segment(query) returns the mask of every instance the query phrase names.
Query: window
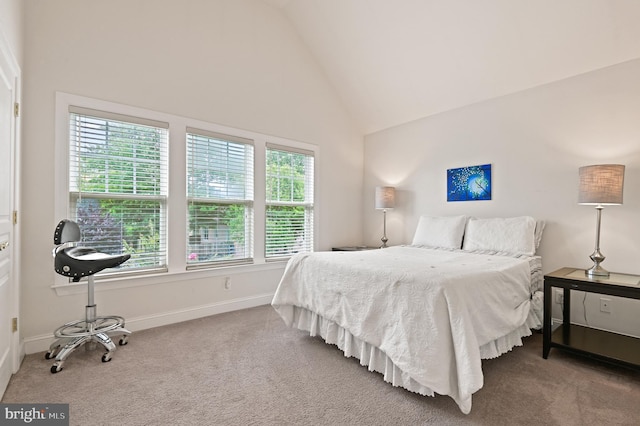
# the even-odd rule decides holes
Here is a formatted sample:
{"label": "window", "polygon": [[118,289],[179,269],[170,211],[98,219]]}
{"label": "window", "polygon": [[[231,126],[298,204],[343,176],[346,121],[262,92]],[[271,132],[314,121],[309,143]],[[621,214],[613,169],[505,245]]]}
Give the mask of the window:
{"label": "window", "polygon": [[248,263],[252,261],[253,225],[253,141],[238,137],[189,128],[187,128],[187,195],[188,219],[187,264],[192,267],[199,265]]}
{"label": "window", "polygon": [[[273,262],[283,260],[295,253],[314,251],[314,161],[318,161],[318,148],[314,145],[126,105],[57,92],[56,100],[55,219],[70,218],[80,223],[84,244],[106,253],[130,253],[132,258],[116,269],[100,272],[102,278],[134,273],[147,276],[152,282],[163,280],[151,274],[160,273],[200,276],[227,274],[225,267],[254,269],[252,265],[261,265],[266,269],[278,268]],[[67,286],[64,277],[56,276],[56,285]]]}
{"label": "window", "polygon": [[313,152],[275,145],[267,144],[266,155],[266,197],[265,258],[272,258],[287,256],[299,252],[308,252],[313,251],[314,175],[314,157]]}
{"label": "window", "polygon": [[69,201],[71,217],[77,221],[83,234],[83,244],[109,254],[130,253],[132,258],[122,265],[121,269],[167,269],[166,235],[167,161],[168,124],[160,122],[83,108],[69,107]]}

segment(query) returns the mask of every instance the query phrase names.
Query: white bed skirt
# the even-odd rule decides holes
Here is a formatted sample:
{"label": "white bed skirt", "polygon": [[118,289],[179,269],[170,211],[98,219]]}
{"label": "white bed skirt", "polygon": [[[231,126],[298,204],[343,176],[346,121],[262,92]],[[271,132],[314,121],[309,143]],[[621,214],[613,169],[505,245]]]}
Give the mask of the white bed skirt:
{"label": "white bed skirt", "polygon": [[[292,326],[301,330],[308,331],[311,336],[320,336],[329,344],[333,344],[343,351],[346,357],[354,357],[360,360],[360,364],[368,367],[368,371],[374,371],[382,374],[385,381],[391,384],[425,396],[434,396],[433,390],[417,382],[395,365],[380,349],[353,336],[349,331],[313,312],[304,308],[293,306],[293,317]],[[525,324],[508,334],[480,347],[481,359],[488,359],[495,358],[509,351],[516,346],[522,346],[522,338],[531,335],[531,329],[540,329],[542,324],[542,292],[537,292],[532,296],[530,313]]]}

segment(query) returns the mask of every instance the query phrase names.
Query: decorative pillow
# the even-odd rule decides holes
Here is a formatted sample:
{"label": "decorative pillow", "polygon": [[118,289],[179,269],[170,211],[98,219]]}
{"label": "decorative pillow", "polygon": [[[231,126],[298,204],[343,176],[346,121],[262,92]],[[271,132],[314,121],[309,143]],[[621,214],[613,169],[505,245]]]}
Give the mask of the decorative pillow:
{"label": "decorative pillow", "polygon": [[536,220],[535,232],[534,236],[535,240],[535,248],[537,252],[537,248],[538,249],[541,242],[543,231],[545,227],[546,223],[544,220]]}
{"label": "decorative pillow", "polygon": [[533,255],[535,252],[535,234],[536,222],[532,217],[526,216],[521,217],[480,219],[474,218],[470,218],[465,228],[463,250],[482,250],[502,252],[513,254]]}
{"label": "decorative pillow", "polygon": [[464,232],[466,220],[466,216],[435,217],[421,216],[412,242],[413,245],[421,245],[434,248],[439,248],[460,249],[462,246],[462,239]]}

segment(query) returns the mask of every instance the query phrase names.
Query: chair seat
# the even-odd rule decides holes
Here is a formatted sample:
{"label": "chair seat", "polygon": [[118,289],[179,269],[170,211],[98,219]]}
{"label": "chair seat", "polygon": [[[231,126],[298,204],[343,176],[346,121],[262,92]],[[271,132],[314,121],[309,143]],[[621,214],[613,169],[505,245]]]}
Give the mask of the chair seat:
{"label": "chair seat", "polygon": [[112,268],[118,266],[126,261],[130,258],[130,254],[109,255],[88,247],[67,247],[56,252],[54,266],[56,272],[61,275],[71,277],[75,282],[79,281],[82,277],[89,276],[108,268]]}

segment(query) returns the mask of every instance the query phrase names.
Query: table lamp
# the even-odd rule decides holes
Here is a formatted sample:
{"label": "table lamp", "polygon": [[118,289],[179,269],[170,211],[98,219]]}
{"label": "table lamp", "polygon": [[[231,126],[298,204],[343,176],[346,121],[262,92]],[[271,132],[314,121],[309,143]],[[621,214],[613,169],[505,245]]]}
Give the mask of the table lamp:
{"label": "table lamp", "polygon": [[579,204],[596,206],[597,216],[595,248],[590,258],[594,263],[592,267],[585,271],[586,275],[593,277],[608,277],[610,273],[599,265],[605,260],[605,256],[600,252],[599,244],[600,240],[601,214],[604,205],[619,205],[623,204],[624,165],[610,164],[595,165],[579,167]]}
{"label": "table lamp", "polygon": [[378,186],[375,190],[375,209],[383,209],[383,236],[381,239],[382,243],[381,248],[387,248],[386,225],[386,210],[395,208],[395,188],[387,186]]}

